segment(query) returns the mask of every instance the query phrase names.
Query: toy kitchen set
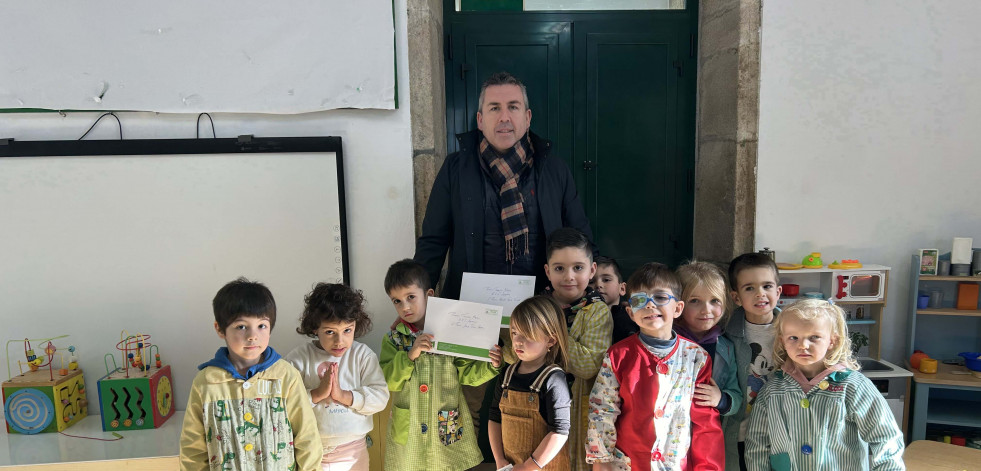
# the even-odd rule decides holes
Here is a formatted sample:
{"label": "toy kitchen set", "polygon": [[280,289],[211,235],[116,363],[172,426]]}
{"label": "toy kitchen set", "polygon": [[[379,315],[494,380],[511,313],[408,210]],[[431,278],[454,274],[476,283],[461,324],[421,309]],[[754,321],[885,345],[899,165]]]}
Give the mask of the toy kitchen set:
{"label": "toy kitchen set", "polygon": [[[900,427],[905,433],[909,417],[906,401],[908,397],[912,373],[881,358],[881,330],[884,318],[888,288],[890,267],[863,263],[858,260],[834,260],[829,263],[824,262],[819,251],[808,254],[798,263],[777,263],[782,291],[777,307],[783,308],[799,300],[809,298],[830,299],[845,311],[852,346],[861,365],[861,372],[873,382],[884,396]],[[775,258],[770,248],[764,248],[761,252]]]}

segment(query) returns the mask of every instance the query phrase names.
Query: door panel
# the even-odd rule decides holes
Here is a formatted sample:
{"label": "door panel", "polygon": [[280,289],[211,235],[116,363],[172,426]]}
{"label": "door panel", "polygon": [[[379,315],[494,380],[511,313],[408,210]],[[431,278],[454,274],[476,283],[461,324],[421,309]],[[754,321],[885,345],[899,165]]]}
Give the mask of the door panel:
{"label": "door panel", "polygon": [[675,210],[678,205],[676,136],[678,124],[675,118],[677,102],[677,70],[672,64],[677,58],[677,46],[672,44],[670,31],[646,33],[584,33],[586,62],[585,111],[580,117],[585,120],[584,150],[587,166],[584,204],[594,229],[594,238],[605,254],[617,259],[626,273],[648,261],[659,261],[674,265],[681,261],[675,260],[672,239],[678,236]]}

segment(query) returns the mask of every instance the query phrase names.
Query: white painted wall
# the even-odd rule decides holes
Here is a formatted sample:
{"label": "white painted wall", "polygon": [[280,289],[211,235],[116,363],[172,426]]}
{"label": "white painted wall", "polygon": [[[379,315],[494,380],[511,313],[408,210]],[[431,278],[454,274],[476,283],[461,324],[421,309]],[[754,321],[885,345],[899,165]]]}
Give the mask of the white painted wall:
{"label": "white painted wall", "polygon": [[763,2],[756,245],[775,249],[779,261],[798,261],[810,251],[822,251],[826,260],[852,258],[893,267],[883,339],[883,356],[897,363],[905,356],[909,258],[919,247],[949,251],[954,236],[974,237],[976,247],[981,246],[981,108],[981,32],[975,22],[981,15],[981,3],[971,0],[883,1],[831,1],[783,0]]}
{"label": "white painted wall", "polygon": [[[360,340],[376,350],[380,348],[381,338],[395,315],[382,286],[384,275],[389,265],[398,259],[412,256],[414,249],[414,229],[412,155],[410,128],[406,8],[405,0],[397,0],[395,4],[396,50],[400,102],[398,110],[343,110],[297,115],[213,114],[218,137],[232,137],[242,134],[261,136],[338,136],[342,137],[346,177],[348,230],[352,285],[367,294],[369,311],[374,315],[375,330]],[[76,139],[91,125],[97,113],[71,113],[66,118],[55,113],[33,114],[0,114],[0,137],[12,137],[18,140],[53,140]],[[129,139],[152,138],[193,138],[196,115],[186,114],[120,113],[125,137]],[[311,278],[306,285],[274,291],[278,306],[278,321],[270,343],[284,355],[305,339],[295,333],[296,320],[302,308],[302,296],[316,280]],[[202,362],[210,358],[216,348],[225,344],[215,335],[209,345],[187,345],[177,332],[181,329],[213,330],[209,297],[200,308],[207,315],[197,323],[162,332],[150,332],[165,356],[167,349],[196,349]],[[70,328],[37,325],[21,312],[0,312],[0,340],[49,337],[71,332]],[[90,344],[84,338],[72,337],[71,343],[78,345],[89,391],[94,394],[96,382],[104,370],[102,357],[113,345]],[[117,331],[139,306],[129,305],[106,310],[101,316],[81,319],[66,311],[65,322],[105,323],[107,330]],[[196,364],[172,364],[178,374],[176,398],[178,409],[183,409]],[[106,118],[86,139],[117,139],[116,121]],[[72,177],[37,161],[37,172],[46,172],[48,179],[69,181]],[[53,281],[24,288],[35,292],[57,296],[59,285]],[[281,244],[296,244],[304,238],[283,230]],[[205,119],[201,127],[203,135],[210,136],[210,126]],[[13,230],[4,225],[0,214],[0,230]],[[17,358],[23,355],[16,346],[12,346]]]}

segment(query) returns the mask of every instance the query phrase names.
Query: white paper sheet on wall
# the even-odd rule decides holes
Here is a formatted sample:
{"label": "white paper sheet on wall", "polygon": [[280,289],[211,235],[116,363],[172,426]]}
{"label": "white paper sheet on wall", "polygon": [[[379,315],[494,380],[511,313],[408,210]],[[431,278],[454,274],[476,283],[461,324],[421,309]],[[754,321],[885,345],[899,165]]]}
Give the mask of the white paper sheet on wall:
{"label": "white paper sheet on wall", "polygon": [[342,108],[395,109],[394,26],[391,1],[383,0],[275,1],[239,0],[147,2],[127,2],[119,0],[93,0],[85,2],[54,0],[46,2],[3,1],[4,24],[0,31],[0,108],[24,108],[151,111],[180,113],[215,112],[300,113]]}

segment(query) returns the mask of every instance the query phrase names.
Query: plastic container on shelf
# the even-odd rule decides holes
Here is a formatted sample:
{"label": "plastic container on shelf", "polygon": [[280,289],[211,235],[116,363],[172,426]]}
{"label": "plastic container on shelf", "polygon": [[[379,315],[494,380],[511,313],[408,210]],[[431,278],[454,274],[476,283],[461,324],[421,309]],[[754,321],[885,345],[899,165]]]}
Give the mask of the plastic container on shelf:
{"label": "plastic container on shelf", "polygon": [[973,371],[981,371],[981,353],[977,352],[962,352],[958,354],[965,359],[965,366],[969,369]]}

